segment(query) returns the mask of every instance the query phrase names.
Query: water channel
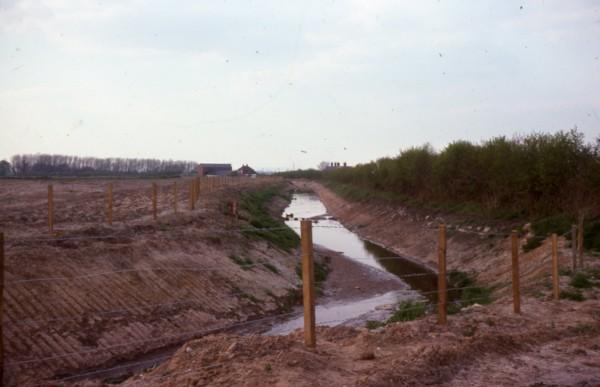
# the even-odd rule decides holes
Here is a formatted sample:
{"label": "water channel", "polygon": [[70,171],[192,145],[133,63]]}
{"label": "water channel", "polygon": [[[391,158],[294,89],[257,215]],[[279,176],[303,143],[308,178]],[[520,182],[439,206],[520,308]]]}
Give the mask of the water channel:
{"label": "water channel", "polygon": [[[399,285],[399,290],[347,302],[330,301],[326,303],[316,305],[316,321],[318,325],[329,325],[348,324],[353,325],[351,322],[385,318],[385,314],[379,313],[380,307],[386,305],[394,305],[403,300],[426,299],[433,301],[435,296],[432,292],[436,290],[437,276],[432,271],[406,258],[402,257],[382,247],[362,239],[358,235],[344,227],[339,221],[329,215],[326,208],[316,194],[308,193],[295,193],[293,197],[291,203],[284,211],[284,216],[288,216],[286,224],[299,233],[300,219],[309,218],[314,220],[313,233],[313,243],[333,251],[340,252],[347,258],[370,266],[378,270],[386,271],[399,277],[405,283]],[[303,317],[300,315],[287,321],[274,325],[267,334],[285,334],[303,326]]]}

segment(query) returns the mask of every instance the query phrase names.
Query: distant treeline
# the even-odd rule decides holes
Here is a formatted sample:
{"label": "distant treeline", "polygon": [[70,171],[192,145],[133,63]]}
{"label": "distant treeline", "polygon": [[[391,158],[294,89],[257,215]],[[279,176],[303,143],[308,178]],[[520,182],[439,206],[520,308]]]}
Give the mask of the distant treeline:
{"label": "distant treeline", "polygon": [[428,145],[402,150],[398,156],[382,158],[369,163],[322,172],[314,170],[286,172],[282,175],[290,177],[322,178],[362,189],[384,191],[400,198],[430,203],[471,203],[482,209],[508,209],[520,215],[541,215],[559,213],[576,213],[583,210],[593,216],[600,216],[600,136],[593,144],[585,142],[583,134],[574,129],[553,134],[534,134],[511,138],[499,137],[477,144],[466,141],[453,142],[438,152]]}
{"label": "distant treeline", "polygon": [[0,176],[15,176],[19,177],[36,176],[107,176],[173,176],[189,174],[195,172],[196,162],[149,159],[117,158],[101,158],[43,154],[25,154],[12,156],[10,163],[6,161],[0,161]]}

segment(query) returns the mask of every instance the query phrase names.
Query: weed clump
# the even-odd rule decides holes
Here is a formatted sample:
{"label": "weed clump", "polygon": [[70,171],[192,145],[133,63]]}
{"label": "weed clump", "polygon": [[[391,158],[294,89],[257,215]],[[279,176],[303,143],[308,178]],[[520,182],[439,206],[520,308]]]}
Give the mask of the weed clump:
{"label": "weed clump", "polygon": [[576,289],[572,291],[566,290],[564,290],[560,292],[560,298],[562,299],[566,299],[574,301],[583,301],[584,297],[582,293],[579,289]]}
{"label": "weed clump", "polygon": [[447,311],[450,315],[458,312],[463,308],[475,304],[490,304],[492,301],[491,295],[492,291],[491,288],[477,285],[473,279],[467,273],[457,270],[453,270],[448,273],[448,281],[450,289],[456,289],[450,291],[449,294],[454,301],[448,305]]}
{"label": "weed clump", "polygon": [[415,301],[403,301],[399,303],[396,310],[392,315],[385,323],[391,323],[403,321],[411,321],[423,316],[426,314],[426,306],[423,302]]}
{"label": "weed clump", "polygon": [[241,209],[247,213],[249,223],[256,231],[249,229],[246,235],[253,235],[267,240],[282,249],[288,251],[299,246],[300,239],[296,233],[291,229],[280,219],[270,215],[266,207],[269,202],[274,198],[278,196],[284,197],[281,186],[271,186],[246,193],[242,199],[241,204]]}
{"label": "weed clump", "polygon": [[576,272],[571,279],[570,284],[572,287],[581,289],[584,288],[588,288],[592,287],[592,282],[591,282],[586,274],[582,272]]}

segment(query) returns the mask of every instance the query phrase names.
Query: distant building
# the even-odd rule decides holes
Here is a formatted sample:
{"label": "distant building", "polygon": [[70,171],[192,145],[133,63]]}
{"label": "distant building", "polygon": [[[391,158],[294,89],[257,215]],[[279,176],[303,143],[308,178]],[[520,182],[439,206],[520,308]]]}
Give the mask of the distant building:
{"label": "distant building", "polygon": [[331,162],[326,165],[322,166],[322,170],[328,171],[326,170],[332,170],[336,169],[343,168],[347,167],[347,163],[345,161],[342,165],[340,162]]}
{"label": "distant building", "polygon": [[242,165],[239,169],[235,171],[235,174],[239,176],[256,176],[257,174],[255,170],[247,165]]}
{"label": "distant building", "polygon": [[201,163],[203,164],[198,164],[197,168],[197,172],[199,176],[227,176],[232,174],[232,168],[231,164],[219,164]]}

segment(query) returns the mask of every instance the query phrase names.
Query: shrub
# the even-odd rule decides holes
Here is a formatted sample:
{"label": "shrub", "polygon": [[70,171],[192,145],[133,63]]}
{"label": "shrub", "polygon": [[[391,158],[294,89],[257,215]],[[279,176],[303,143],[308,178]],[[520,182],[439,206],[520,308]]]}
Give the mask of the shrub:
{"label": "shrub", "polygon": [[422,302],[416,301],[403,301],[398,304],[396,311],[392,315],[385,323],[391,323],[403,321],[409,321],[414,320],[425,315],[426,311],[426,304]]}
{"label": "shrub", "polygon": [[578,272],[573,275],[570,282],[570,285],[576,288],[589,288],[593,285],[592,284],[585,273],[581,272]]}

